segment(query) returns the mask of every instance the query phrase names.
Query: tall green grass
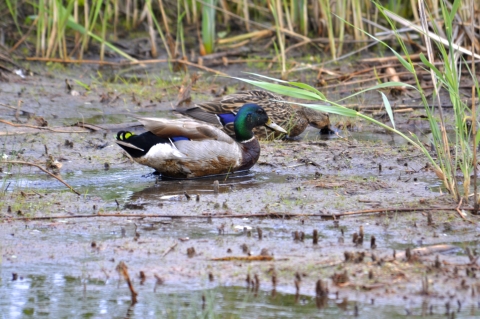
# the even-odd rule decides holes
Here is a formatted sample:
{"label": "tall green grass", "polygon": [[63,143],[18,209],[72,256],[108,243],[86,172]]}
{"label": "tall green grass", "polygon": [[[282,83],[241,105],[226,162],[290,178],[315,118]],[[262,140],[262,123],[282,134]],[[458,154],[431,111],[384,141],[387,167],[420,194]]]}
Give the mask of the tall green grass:
{"label": "tall green grass", "polygon": [[299,33],[307,37],[308,31],[308,0],[291,0],[290,8],[291,8],[290,15],[291,13],[291,18],[294,22],[295,29],[298,29]]}
{"label": "tall green grass", "polygon": [[281,62],[281,68],[282,66],[281,75],[282,79],[287,77],[287,73],[286,66],[285,43],[285,35],[281,32],[284,28],[282,9],[282,5],[281,0],[274,0],[270,5],[270,9],[275,20],[277,39],[277,54],[278,58]]}
{"label": "tall green grass", "polygon": [[203,44],[204,54],[210,54],[214,52],[215,46],[215,11],[216,13],[215,7],[218,0],[204,0],[202,7],[202,40]]}

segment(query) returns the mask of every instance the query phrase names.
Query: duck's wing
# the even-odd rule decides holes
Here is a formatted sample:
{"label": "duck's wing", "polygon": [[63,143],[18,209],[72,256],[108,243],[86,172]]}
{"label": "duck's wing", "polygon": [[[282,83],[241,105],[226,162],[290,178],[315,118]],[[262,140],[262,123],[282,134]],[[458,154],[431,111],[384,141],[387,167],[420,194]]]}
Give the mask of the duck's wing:
{"label": "duck's wing", "polygon": [[206,112],[218,114],[231,112],[236,113],[244,104],[249,103],[255,103],[264,108],[271,103],[276,103],[272,100],[282,100],[282,97],[272,93],[266,91],[260,90],[251,90],[249,91],[241,91],[231,94],[225,96],[220,99],[208,102],[197,103],[196,106],[206,111]]}
{"label": "duck's wing", "polygon": [[232,122],[228,123],[223,126],[223,131],[227,134],[232,137],[235,137],[234,123]]}
{"label": "duck's wing", "polygon": [[196,107],[186,108],[179,108],[175,109],[175,111],[183,115],[208,123],[218,126],[222,126],[221,120],[220,119],[217,114],[208,112],[201,108],[202,107],[194,106]]}
{"label": "duck's wing", "polygon": [[233,138],[235,135],[234,126],[235,114],[231,112],[227,113],[222,113],[216,114],[208,112],[198,106],[186,109],[177,109],[176,111],[181,114],[189,117],[215,126],[221,129],[226,133]]}
{"label": "duck's wing", "polygon": [[221,130],[211,125],[190,120],[176,120],[157,118],[137,118],[144,125],[147,130],[160,137],[168,138],[175,137],[185,137],[191,140],[215,140],[228,143],[234,143],[235,141],[228,135]]}

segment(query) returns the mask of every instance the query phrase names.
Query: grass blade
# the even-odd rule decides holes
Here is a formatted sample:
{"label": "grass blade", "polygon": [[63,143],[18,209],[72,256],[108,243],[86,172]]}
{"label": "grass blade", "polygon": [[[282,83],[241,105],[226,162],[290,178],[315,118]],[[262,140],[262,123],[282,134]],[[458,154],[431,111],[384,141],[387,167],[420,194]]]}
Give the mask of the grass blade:
{"label": "grass blade", "polygon": [[311,100],[322,100],[318,95],[312,92],[305,90],[293,87],[291,87],[279,84],[264,82],[235,77],[231,77],[233,78],[250,84],[267,90],[275,93],[292,97],[300,99]]}
{"label": "grass blade", "polygon": [[395,124],[394,120],[393,113],[390,102],[389,101],[385,94],[382,92],[380,92],[381,95],[383,100],[386,111],[389,117],[393,127],[395,130]]}

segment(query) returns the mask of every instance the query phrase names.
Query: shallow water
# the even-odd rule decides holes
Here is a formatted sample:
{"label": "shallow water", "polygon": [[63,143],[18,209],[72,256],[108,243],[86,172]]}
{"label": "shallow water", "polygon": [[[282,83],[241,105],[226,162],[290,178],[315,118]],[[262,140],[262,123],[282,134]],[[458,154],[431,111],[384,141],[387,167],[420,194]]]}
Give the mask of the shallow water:
{"label": "shallow water", "polygon": [[[166,283],[157,287],[150,285],[139,285],[135,279],[138,295],[138,302],[132,307],[128,287],[114,278],[104,281],[95,281],[84,278],[79,278],[63,276],[60,268],[57,273],[54,266],[44,275],[31,275],[12,281],[8,276],[9,269],[4,269],[1,281],[8,282],[2,291],[7,294],[0,302],[0,309],[5,318],[38,318],[42,317],[61,318],[73,315],[77,318],[194,318],[213,313],[215,317],[221,313],[221,318],[247,318],[252,316],[256,318],[288,318],[292,315],[322,317],[326,314],[331,318],[344,312],[336,307],[334,302],[326,303],[325,308],[321,310],[317,309],[311,297],[301,296],[296,304],[295,297],[287,294],[277,293],[273,298],[269,292],[260,291],[255,293],[245,288],[235,287],[221,287],[211,288],[208,283],[202,286],[182,286]],[[202,295],[206,299],[203,306]]]}
{"label": "shallow water", "polygon": [[[327,299],[317,299],[311,296],[286,294],[287,293],[260,290],[256,292],[245,287],[219,286],[208,283],[186,286],[166,282],[157,286],[151,284],[139,285],[139,279],[133,279],[138,295],[138,303],[131,305],[130,293],[126,284],[115,277],[107,280],[91,280],[82,276],[76,277],[63,275],[62,269],[52,265],[46,265],[46,269],[40,272],[37,265],[29,271],[25,269],[28,275],[20,275],[16,280],[12,280],[12,273],[19,271],[9,267],[3,267],[1,273],[2,288],[0,302],[0,317],[13,319],[20,318],[202,318],[356,318],[402,318],[416,316],[435,318],[444,316],[445,308],[438,304],[430,308],[426,305],[413,305],[407,308],[400,306],[384,306],[376,304],[354,302],[343,299],[337,301],[332,293]],[[454,313],[457,318],[476,318],[480,313],[477,307],[472,306]]]}
{"label": "shallow water", "polygon": [[[228,281],[211,283],[206,279],[194,279],[191,285],[184,281],[169,281],[155,288],[154,279],[141,286],[137,273],[131,275],[138,293],[138,303],[131,307],[129,291],[124,281],[119,279],[118,274],[109,272],[108,279],[91,278],[92,264],[98,269],[107,259],[84,248],[83,252],[71,255],[72,261],[57,260],[38,262],[31,264],[23,262],[1,267],[1,285],[0,312],[4,318],[59,318],[63,317],[88,318],[198,318],[207,316],[225,318],[355,318],[403,318],[409,313],[417,316],[430,312],[430,308],[414,302],[394,306],[356,297],[356,302],[345,301],[331,293],[328,300],[323,300],[319,310],[315,298],[309,294],[296,297],[292,292],[292,287],[280,286],[276,295],[272,297],[269,285],[255,293],[244,287],[232,286]],[[114,198],[122,200],[126,203],[145,203],[138,208],[148,213],[159,213],[158,208],[161,203],[167,207],[175,207],[184,211],[195,205],[193,200],[186,201],[184,193],[201,194],[202,202],[213,200],[218,197],[220,202],[225,198],[240,197],[253,190],[260,191],[268,185],[282,185],[290,183],[287,175],[270,172],[249,172],[220,179],[220,195],[213,195],[213,182],[217,177],[194,180],[155,181],[149,170],[137,166],[134,170],[84,171],[65,175],[71,185],[88,195],[93,194],[107,200]],[[229,231],[219,238],[216,226],[205,220],[197,221],[155,220],[119,221],[98,225],[89,221],[65,222],[70,228],[56,231],[54,226],[30,225],[27,233],[15,232],[16,241],[25,237],[47,245],[59,243],[68,243],[87,247],[94,241],[99,245],[111,246],[124,238],[129,239],[138,231],[145,242],[158,243],[181,237],[189,237],[191,242],[243,241],[242,233]],[[411,232],[410,224],[392,222],[390,228],[367,219],[363,224],[368,229],[365,239],[366,243],[375,234],[380,249],[385,248],[403,250],[408,247],[421,247],[432,244],[452,243],[452,235],[461,240],[461,236],[438,230],[440,236],[436,241],[422,240],[420,236],[413,234],[403,237],[398,234]],[[291,232],[298,228],[298,221],[274,220],[263,220],[261,226],[266,236],[263,244],[276,248],[281,256],[282,250],[278,247],[289,247],[291,243]],[[314,224],[302,226],[305,232],[310,235],[314,227],[320,230],[320,239],[327,246],[335,247],[342,228],[347,241],[356,229],[356,222],[342,221],[338,227],[329,221],[315,220]],[[18,177],[11,189],[18,187],[45,190],[49,192],[58,191],[62,186],[38,175]],[[456,313],[456,318],[474,318],[480,314],[480,309],[470,305]],[[445,306],[439,301],[431,303],[434,317],[445,314]],[[256,221],[249,219],[231,219],[232,225],[256,226]],[[453,240],[453,244],[459,247],[478,243],[470,241]],[[142,260],[128,262],[133,269],[142,264]],[[448,254],[462,254],[463,250],[457,249]],[[19,278],[12,280],[12,273],[18,274]],[[307,235],[306,240],[311,242],[311,236]],[[203,308],[202,296],[206,296]],[[469,239],[476,234],[470,232]],[[359,312],[356,316],[355,304]]]}
{"label": "shallow water", "polygon": [[[148,200],[154,199],[158,200],[160,196],[176,196],[184,196],[185,192],[195,194],[213,194],[213,184],[216,179],[219,183],[219,193],[225,193],[232,189],[238,190],[265,186],[268,183],[286,183],[289,176],[272,172],[257,172],[249,171],[226,175],[211,176],[192,180],[170,179],[163,179],[153,174],[151,169],[139,165],[130,170],[120,169],[98,170],[78,170],[63,174],[62,178],[78,191],[83,194],[94,194],[106,200],[113,199],[131,200],[139,197],[143,197]],[[46,175],[40,176],[36,174],[25,174],[20,177],[18,176],[6,177],[4,184],[10,184],[7,191],[12,191],[16,189],[25,189],[44,190],[48,192],[61,190],[65,189],[63,184],[52,180],[52,178]]]}

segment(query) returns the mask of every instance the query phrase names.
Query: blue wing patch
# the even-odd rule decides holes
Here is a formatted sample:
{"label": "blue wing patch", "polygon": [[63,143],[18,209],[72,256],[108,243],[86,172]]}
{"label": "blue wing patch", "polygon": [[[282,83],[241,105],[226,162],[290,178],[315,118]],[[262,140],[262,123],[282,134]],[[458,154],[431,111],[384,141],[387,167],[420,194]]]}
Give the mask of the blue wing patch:
{"label": "blue wing patch", "polygon": [[173,137],[169,138],[171,139],[171,141],[175,142],[183,140],[188,140],[186,141],[190,140],[189,138],[181,136],[177,137]]}
{"label": "blue wing patch", "polygon": [[223,114],[218,114],[218,116],[223,126],[224,126],[229,123],[231,123],[235,121],[236,115],[232,113],[227,113]]}

